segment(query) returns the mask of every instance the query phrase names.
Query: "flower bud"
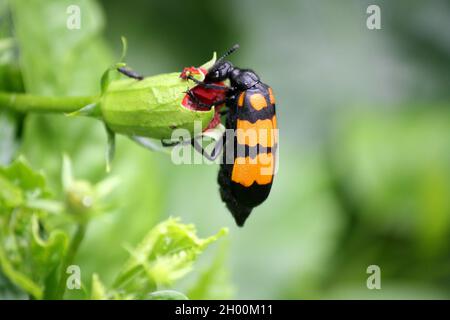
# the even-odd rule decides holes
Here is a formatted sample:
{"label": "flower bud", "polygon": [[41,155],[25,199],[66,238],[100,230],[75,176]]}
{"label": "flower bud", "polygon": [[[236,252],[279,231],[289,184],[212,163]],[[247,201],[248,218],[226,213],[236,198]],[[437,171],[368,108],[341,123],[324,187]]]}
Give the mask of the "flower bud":
{"label": "flower bud", "polygon": [[[202,129],[206,129],[215,115],[215,109],[196,108],[195,104],[189,98],[186,92],[195,87],[196,83],[186,78],[184,73],[176,72],[147,77],[140,81],[133,79],[114,80],[109,83],[100,100],[100,107],[103,120],[109,129],[116,133],[132,136],[140,136],[161,139],[170,139],[172,132],[177,129],[186,129],[192,134],[194,130],[194,122],[201,122]],[[190,75],[200,81],[204,80],[207,67],[215,62],[215,55],[211,61],[199,68],[192,68]],[[202,70],[202,72],[195,72],[195,70]]]}

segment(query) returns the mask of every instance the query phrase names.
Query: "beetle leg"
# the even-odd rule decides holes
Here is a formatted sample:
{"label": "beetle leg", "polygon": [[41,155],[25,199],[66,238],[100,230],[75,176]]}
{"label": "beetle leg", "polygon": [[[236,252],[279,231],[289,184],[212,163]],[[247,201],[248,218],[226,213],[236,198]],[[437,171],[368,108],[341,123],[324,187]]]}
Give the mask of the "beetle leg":
{"label": "beetle leg", "polygon": [[[213,103],[215,104],[212,105],[217,106],[223,104],[229,104],[227,103],[235,99],[235,95],[231,95],[226,98],[222,100]],[[229,110],[230,109],[226,108],[222,110],[219,113],[221,116],[224,115],[228,114]]]}
{"label": "beetle leg", "polygon": [[163,147],[172,147],[181,144],[189,144],[190,142],[190,140],[186,141],[181,140],[177,141],[171,141],[173,140],[166,141],[168,140],[161,139],[161,143]]}
{"label": "beetle leg", "polygon": [[193,138],[191,141],[193,148],[203,156],[208,159],[208,160],[213,161],[219,156],[221,151],[222,151],[224,143],[224,141],[223,137],[218,141],[216,142],[212,151],[209,155],[204,149],[198,142],[196,138]]}
{"label": "beetle leg", "polygon": [[209,160],[212,161],[216,160],[217,158],[220,154],[223,148],[225,142],[223,137],[215,143],[214,147],[210,155],[204,150],[203,146],[198,143],[197,138],[199,137],[195,137],[187,141],[170,141],[168,142],[162,139],[161,142],[164,148],[165,147],[172,147],[181,144],[191,144],[194,149],[203,156]]}
{"label": "beetle leg", "polygon": [[210,105],[212,106],[218,106],[226,103],[230,100],[227,98],[220,100],[215,102]]}
{"label": "beetle leg", "polygon": [[124,67],[119,67],[121,68],[117,68],[118,71],[128,77],[131,78],[138,80],[143,80],[144,78],[143,76],[132,70],[128,68]]}
{"label": "beetle leg", "polygon": [[161,143],[163,147],[171,147],[179,144],[181,142],[179,141],[173,141],[167,142],[163,139],[161,139]]}
{"label": "beetle leg", "polygon": [[199,106],[205,108],[210,108],[213,106],[202,102],[202,101],[199,100],[191,90],[189,90],[185,92],[194,103]]}
{"label": "beetle leg", "polygon": [[223,90],[229,90],[229,88],[225,86],[221,86],[213,84],[203,82],[198,80],[191,76],[187,76],[188,79],[194,82],[198,85],[203,86],[203,87],[208,89]]}

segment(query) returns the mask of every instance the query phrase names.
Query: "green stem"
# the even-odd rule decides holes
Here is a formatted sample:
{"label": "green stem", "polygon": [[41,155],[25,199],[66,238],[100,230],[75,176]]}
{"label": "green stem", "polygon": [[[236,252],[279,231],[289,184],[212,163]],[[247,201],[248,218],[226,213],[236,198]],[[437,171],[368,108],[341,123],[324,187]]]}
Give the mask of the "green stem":
{"label": "green stem", "polygon": [[66,284],[68,276],[67,271],[66,273],[68,267],[73,264],[75,257],[81,243],[84,238],[87,228],[87,223],[78,223],[76,231],[71,242],[61,270],[59,283],[58,290],[56,295],[57,299],[63,299],[66,288]]}
{"label": "green stem", "polygon": [[76,111],[88,105],[97,102],[100,98],[97,96],[62,97],[41,96],[25,94],[0,92],[0,108],[6,108],[21,112],[45,112],[68,113]]}

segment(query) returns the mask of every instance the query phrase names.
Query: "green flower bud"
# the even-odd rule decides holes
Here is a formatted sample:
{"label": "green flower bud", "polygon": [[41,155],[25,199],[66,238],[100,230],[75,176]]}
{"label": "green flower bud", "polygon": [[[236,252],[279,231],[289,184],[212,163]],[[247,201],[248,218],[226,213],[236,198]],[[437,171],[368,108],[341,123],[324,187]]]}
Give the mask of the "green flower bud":
{"label": "green flower bud", "polygon": [[91,211],[95,201],[95,192],[93,186],[89,183],[85,181],[74,181],[66,191],[65,189],[65,202],[68,212],[72,213],[76,215],[81,215]]}
{"label": "green flower bud", "polygon": [[160,139],[170,139],[173,130],[183,128],[194,133],[194,121],[201,121],[203,129],[207,127],[214,115],[214,108],[207,111],[190,110],[181,104],[188,90],[195,86],[194,82],[181,79],[179,72],[148,77],[141,81],[130,79],[112,81],[103,95],[100,102],[102,117],[107,126],[116,133],[132,136],[142,136]]}
{"label": "green flower bud", "polygon": [[[194,130],[194,123],[200,121],[204,130],[214,117],[215,109],[206,110],[197,110],[185,104],[186,91],[196,86],[195,82],[180,78],[180,72],[175,72],[147,77],[140,81],[133,79],[114,80],[109,82],[103,92],[100,102],[101,117],[108,128],[115,133],[131,136],[140,136],[161,139],[170,139],[173,131],[177,129],[186,129],[192,134]],[[216,57],[215,53],[213,58],[201,67],[206,70],[215,63]],[[200,72],[192,75],[198,80],[204,80],[205,74]]]}
{"label": "green flower bud", "polygon": [[71,161],[67,155],[64,155],[63,159],[62,174],[62,182],[65,199],[64,203],[66,211],[74,216],[78,220],[81,222],[85,222],[91,218],[92,216],[100,214],[108,210],[110,206],[104,201],[104,198],[111,193],[113,189],[117,186],[118,182],[117,178],[111,177],[101,181],[96,184],[93,184],[85,180],[78,180],[73,177]]}

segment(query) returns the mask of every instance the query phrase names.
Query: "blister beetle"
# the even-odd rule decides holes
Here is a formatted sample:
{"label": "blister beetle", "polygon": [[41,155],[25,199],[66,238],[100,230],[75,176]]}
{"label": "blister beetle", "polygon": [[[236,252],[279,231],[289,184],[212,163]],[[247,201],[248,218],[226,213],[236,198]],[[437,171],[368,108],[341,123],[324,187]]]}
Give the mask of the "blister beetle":
{"label": "blister beetle", "polygon": [[[241,69],[224,59],[240,47],[236,44],[220,58],[215,63],[208,71],[204,81],[199,81],[192,77],[186,76],[199,85],[212,90],[226,90],[226,101],[218,101],[211,103],[209,107],[226,103],[227,109],[226,128],[235,134],[226,134],[222,141],[223,147],[222,161],[218,177],[221,197],[232,214],[238,226],[243,226],[254,207],[264,202],[270,193],[275,171],[276,152],[278,144],[278,136],[275,101],[271,87],[263,83],[255,72],[249,69]],[[209,155],[194,141],[194,147],[210,160],[214,160],[218,155],[217,149]],[[224,81],[229,79],[230,87],[218,87],[215,83]]]}

